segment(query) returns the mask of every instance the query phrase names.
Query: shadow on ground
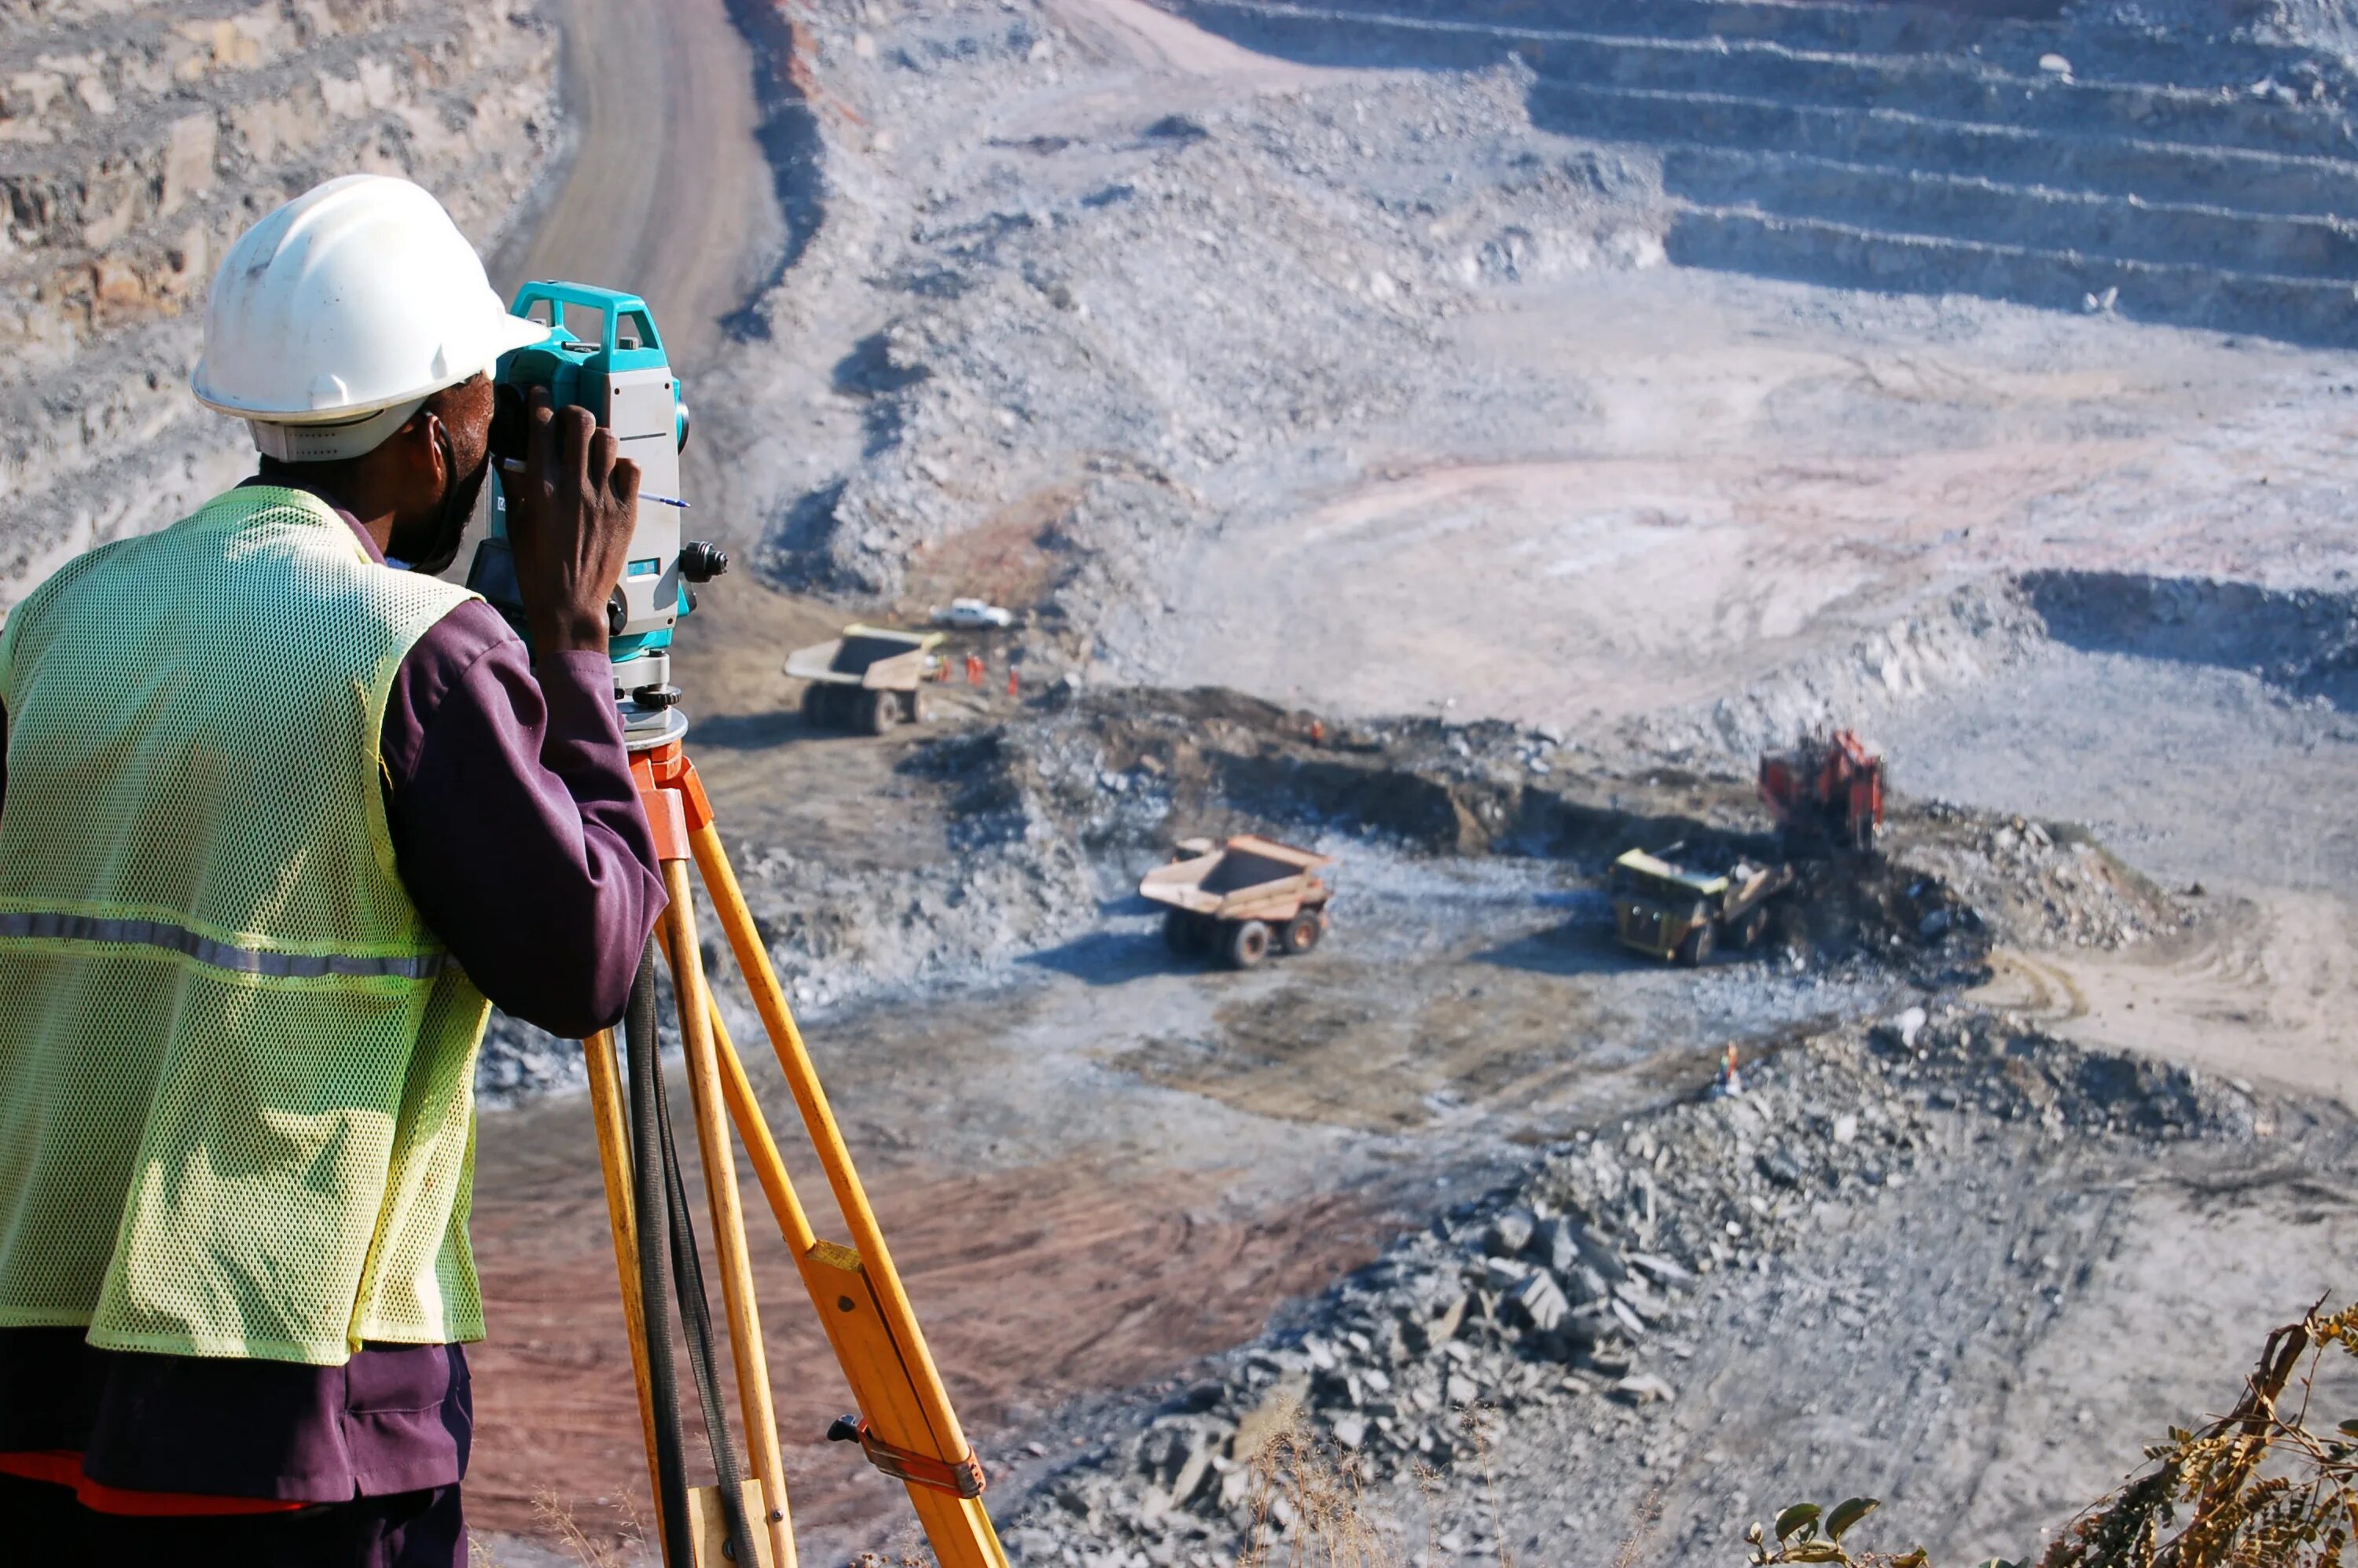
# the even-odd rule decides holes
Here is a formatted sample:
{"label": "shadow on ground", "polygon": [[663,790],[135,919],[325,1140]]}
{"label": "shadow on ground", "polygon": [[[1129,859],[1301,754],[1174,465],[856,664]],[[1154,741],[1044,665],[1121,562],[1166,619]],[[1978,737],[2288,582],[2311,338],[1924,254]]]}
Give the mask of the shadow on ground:
{"label": "shadow on ground", "polygon": [[1021,963],[1070,976],[1094,986],[1114,986],[1172,971],[1181,967],[1156,935],[1126,934],[1100,931],[1086,934],[1062,945],[1026,956]]}
{"label": "shadow on ground", "polygon": [[2322,697],[2342,712],[2358,710],[2358,594],[2315,589],[2275,590],[2249,583],[2119,572],[2050,570],[2024,574],[2018,585],[2054,640],[2078,651],[2246,671],[2299,697]]}

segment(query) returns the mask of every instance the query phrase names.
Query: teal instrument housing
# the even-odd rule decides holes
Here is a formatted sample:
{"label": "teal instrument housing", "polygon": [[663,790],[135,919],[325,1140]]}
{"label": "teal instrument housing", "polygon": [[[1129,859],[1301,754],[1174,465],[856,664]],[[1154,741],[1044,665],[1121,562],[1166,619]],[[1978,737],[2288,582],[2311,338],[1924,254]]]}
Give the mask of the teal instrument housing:
{"label": "teal instrument housing", "polygon": [[[688,414],[651,311],[638,295],[585,284],[542,279],[521,286],[509,307],[512,315],[548,323],[546,340],[502,355],[494,373],[505,404],[519,411],[533,387],[545,388],[554,408],[583,406],[622,439],[623,455],[639,463],[645,493],[676,493],[678,450],[687,438]],[[610,654],[617,672],[618,692],[662,684],[670,648],[676,619],[693,610],[694,600],[679,568],[680,535],[676,515],[666,506],[644,506],[623,579],[610,610]],[[469,584],[521,625],[521,603],[507,543],[506,496],[495,466],[487,537],[470,574]],[[600,322],[594,339],[578,338],[568,327],[593,314]]]}

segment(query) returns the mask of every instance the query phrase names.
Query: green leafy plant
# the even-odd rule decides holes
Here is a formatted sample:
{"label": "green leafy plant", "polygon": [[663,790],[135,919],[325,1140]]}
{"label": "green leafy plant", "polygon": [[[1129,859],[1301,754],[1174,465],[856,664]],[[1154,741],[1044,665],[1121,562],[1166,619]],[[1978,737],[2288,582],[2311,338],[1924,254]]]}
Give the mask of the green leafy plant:
{"label": "green leafy plant", "polygon": [[1843,1541],[1852,1528],[1880,1506],[1877,1498],[1854,1497],[1828,1510],[1814,1502],[1798,1502],[1781,1510],[1773,1522],[1774,1545],[1761,1525],[1755,1522],[1747,1532],[1754,1564],[1830,1563],[1847,1568],[1924,1568],[1926,1554],[1920,1547],[1900,1554],[1865,1552],[1854,1554]]}

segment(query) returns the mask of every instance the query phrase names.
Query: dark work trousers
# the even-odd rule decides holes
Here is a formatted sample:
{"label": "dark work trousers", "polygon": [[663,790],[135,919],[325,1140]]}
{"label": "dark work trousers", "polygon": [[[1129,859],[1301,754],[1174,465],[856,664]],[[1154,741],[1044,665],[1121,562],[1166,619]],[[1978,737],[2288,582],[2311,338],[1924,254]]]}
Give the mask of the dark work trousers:
{"label": "dark work trousers", "polygon": [[69,1487],[0,1475],[0,1561],[46,1568],[124,1568],[135,1564],[170,1564],[172,1568],[465,1568],[468,1553],[459,1486],[326,1505],[285,1514],[209,1518],[138,1518],[99,1513],[81,1508]]}

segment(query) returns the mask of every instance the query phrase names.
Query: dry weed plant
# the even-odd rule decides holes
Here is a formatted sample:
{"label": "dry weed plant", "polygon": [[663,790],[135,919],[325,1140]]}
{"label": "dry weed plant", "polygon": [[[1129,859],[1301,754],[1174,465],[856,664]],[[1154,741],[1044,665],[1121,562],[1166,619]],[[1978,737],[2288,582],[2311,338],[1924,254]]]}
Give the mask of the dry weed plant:
{"label": "dry weed plant", "polygon": [[[2358,1305],[2327,1316],[2314,1307],[2300,1321],[2272,1333],[2235,1408],[2199,1429],[2171,1428],[2167,1441],[2146,1449],[2148,1467],[2076,1518],[2039,1560],[2039,1568],[2344,1568],[2358,1535],[2358,1417],[2344,1418],[2321,1431],[2310,1424],[2311,1407],[2329,1346],[2358,1360]],[[1854,1553],[1843,1543],[1845,1533],[1877,1505],[1873,1498],[1853,1498],[1826,1514],[1812,1503],[1795,1504],[1777,1517],[1773,1547],[1757,1522],[1747,1533],[1753,1564],[1834,1563],[1848,1568],[1923,1568],[1927,1558],[1920,1548],[1901,1554]],[[1982,1568],[2028,1568],[1995,1558]]]}
{"label": "dry weed plant", "polygon": [[546,1531],[556,1536],[568,1552],[586,1568],[624,1568],[644,1540],[644,1531],[633,1501],[626,1495],[622,1503],[623,1524],[620,1537],[604,1540],[594,1539],[580,1527],[568,1504],[552,1490],[545,1489],[535,1494],[533,1500],[534,1516]]}
{"label": "dry weed plant", "polygon": [[[1298,1405],[1246,1460],[1253,1481],[1249,1499],[1251,1520],[1238,1568],[1270,1568],[1280,1562],[1291,1568],[1401,1568],[1407,1561],[1396,1522],[1371,1507],[1364,1488],[1365,1474],[1355,1456],[1337,1457],[1314,1439]],[[1285,1555],[1275,1555],[1281,1539]]]}
{"label": "dry weed plant", "polygon": [[1658,1485],[1650,1489],[1638,1507],[1634,1527],[1616,1553],[1612,1568],[1638,1568],[1659,1529],[1664,1508],[1663,1488]]}
{"label": "dry weed plant", "polygon": [[2317,1308],[2272,1334],[2235,1409],[2196,1432],[2172,1428],[2168,1442],[2146,1450],[2151,1467],[2076,1519],[2045,1553],[2041,1568],[2324,1568],[2343,1563],[2358,1528],[2358,1418],[2345,1418],[2321,1432],[2310,1426],[2310,1408],[2328,1346],[2339,1346],[2342,1357],[2358,1360],[2358,1305],[2327,1316]]}

